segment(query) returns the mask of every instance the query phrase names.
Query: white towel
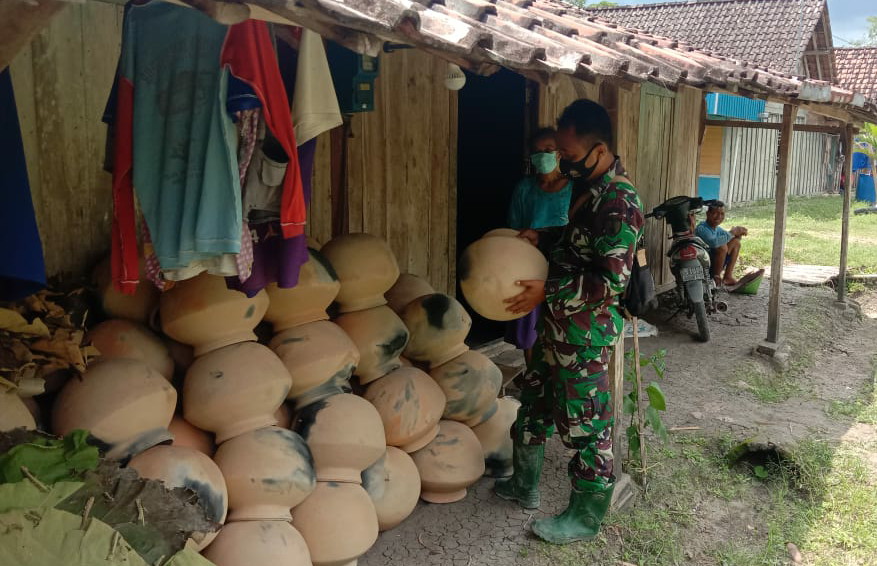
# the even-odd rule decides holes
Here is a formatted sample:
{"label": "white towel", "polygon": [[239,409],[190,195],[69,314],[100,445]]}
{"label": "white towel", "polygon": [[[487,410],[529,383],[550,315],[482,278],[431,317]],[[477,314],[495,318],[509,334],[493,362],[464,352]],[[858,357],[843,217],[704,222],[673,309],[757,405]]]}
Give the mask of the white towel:
{"label": "white towel", "polygon": [[342,124],[342,119],[321,35],[302,27],[298,56],[295,87],[292,108],[292,115],[296,142],[299,146],[325,132]]}

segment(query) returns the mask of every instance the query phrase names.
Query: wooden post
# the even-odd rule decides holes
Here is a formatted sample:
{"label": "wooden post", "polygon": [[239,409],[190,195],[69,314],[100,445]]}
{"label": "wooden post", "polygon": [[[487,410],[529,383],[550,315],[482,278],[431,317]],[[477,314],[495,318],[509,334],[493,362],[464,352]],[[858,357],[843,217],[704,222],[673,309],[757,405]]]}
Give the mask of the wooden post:
{"label": "wooden post", "polygon": [[767,343],[779,344],[780,326],[780,302],[781,296],[788,198],[789,167],[792,153],[793,127],[798,107],[785,103],[783,111],[783,118],[779,141],[775,212],[775,219],[771,267]]}
{"label": "wooden post", "polygon": [[622,463],[625,455],[621,450],[625,427],[623,410],[624,388],[624,334],[623,332],[613,349],[608,368],[609,378],[612,384],[612,400],[615,423],[612,433],[613,443],[613,472],[616,478],[616,486],[613,493],[612,506],[613,512],[623,508],[635,497],[637,491],[635,485],[628,474],[624,472]]}
{"label": "wooden post", "polygon": [[846,180],[843,198],[842,227],[839,273],[837,281],[837,302],[846,302],[847,280],[847,269],[850,213],[852,194],[852,156],[854,149],[853,143],[854,131],[852,124],[847,124],[843,136],[844,162],[842,170]]}

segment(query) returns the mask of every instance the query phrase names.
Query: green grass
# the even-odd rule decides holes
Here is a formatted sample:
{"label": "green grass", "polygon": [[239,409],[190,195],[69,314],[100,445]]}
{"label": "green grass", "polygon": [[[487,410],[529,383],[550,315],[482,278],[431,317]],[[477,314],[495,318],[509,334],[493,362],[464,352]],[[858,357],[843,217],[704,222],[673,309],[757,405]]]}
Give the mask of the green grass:
{"label": "green grass", "polygon": [[855,422],[877,426],[877,355],[875,355],[872,361],[872,377],[871,382],[867,384],[861,394],[852,400],[832,401],[826,411],[827,415],[843,420],[852,418]]}

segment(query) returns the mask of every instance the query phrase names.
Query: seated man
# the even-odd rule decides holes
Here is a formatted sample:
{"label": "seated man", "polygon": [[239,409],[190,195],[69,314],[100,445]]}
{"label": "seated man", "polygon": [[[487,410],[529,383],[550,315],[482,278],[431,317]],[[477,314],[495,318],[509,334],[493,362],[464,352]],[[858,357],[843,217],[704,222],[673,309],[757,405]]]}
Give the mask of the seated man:
{"label": "seated man", "polygon": [[749,233],[746,228],[738,226],[731,228],[730,232],[723,229],[720,225],[725,217],[724,203],[717,201],[707,211],[706,220],[697,225],[694,233],[709,246],[713,276],[718,286],[735,286],[739,283],[733,276],[734,269],[738,258],[741,246],[741,238]]}

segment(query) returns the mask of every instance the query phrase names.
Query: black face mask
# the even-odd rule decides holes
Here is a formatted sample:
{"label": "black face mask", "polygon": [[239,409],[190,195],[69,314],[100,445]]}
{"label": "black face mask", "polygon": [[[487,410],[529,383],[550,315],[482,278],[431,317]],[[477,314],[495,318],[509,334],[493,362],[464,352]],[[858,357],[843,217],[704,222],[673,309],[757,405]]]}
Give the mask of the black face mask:
{"label": "black face mask", "polygon": [[594,165],[589,167],[584,165],[590,155],[601,144],[598,142],[591,148],[583,158],[577,161],[572,161],[561,159],[559,165],[560,171],[574,180],[587,180],[593,173],[599,160],[595,161]]}

